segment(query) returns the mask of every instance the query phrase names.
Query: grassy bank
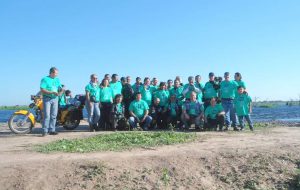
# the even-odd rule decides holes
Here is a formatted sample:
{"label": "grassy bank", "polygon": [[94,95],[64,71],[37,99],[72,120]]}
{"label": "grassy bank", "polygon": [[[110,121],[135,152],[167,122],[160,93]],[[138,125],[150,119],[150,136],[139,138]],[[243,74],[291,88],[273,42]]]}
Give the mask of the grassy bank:
{"label": "grassy bank", "polygon": [[27,106],[23,105],[21,106],[18,105],[14,106],[0,106],[0,110],[21,110],[22,109],[27,110],[30,108]]}
{"label": "grassy bank", "polygon": [[162,145],[168,145],[180,143],[190,142],[196,139],[196,133],[187,133],[165,132],[122,132],[120,133],[115,133],[99,135],[92,137],[81,139],[66,140],[66,139],[61,140],[50,143],[46,145],[41,145],[35,148],[37,151],[46,153],[59,151],[60,152],[82,152],[105,151],[119,151],[126,150],[134,148],[151,147]]}

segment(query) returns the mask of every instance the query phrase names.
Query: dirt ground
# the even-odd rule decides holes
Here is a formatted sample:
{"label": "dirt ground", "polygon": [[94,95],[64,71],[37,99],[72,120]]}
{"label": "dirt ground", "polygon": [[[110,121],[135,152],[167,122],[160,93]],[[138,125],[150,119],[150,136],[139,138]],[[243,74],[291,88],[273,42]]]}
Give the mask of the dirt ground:
{"label": "dirt ground", "polygon": [[88,132],[85,123],[75,131],[65,131],[61,129],[59,135],[55,136],[40,137],[40,128],[35,129],[32,134],[19,136],[11,133],[5,123],[0,125],[0,189],[23,189],[27,190],[42,189],[139,189],[211,189],[219,190],[224,189],[299,189],[300,177],[296,175],[296,169],[300,167],[300,127],[279,127],[257,130],[253,133],[249,131],[241,132],[201,132],[197,133],[197,140],[191,143],[168,146],[156,147],[148,149],[136,149],[128,151],[118,152],[70,153],[53,153],[49,154],[39,153],[32,150],[32,145],[45,143],[64,138],[66,139],[90,136],[103,133],[99,132],[94,133]]}

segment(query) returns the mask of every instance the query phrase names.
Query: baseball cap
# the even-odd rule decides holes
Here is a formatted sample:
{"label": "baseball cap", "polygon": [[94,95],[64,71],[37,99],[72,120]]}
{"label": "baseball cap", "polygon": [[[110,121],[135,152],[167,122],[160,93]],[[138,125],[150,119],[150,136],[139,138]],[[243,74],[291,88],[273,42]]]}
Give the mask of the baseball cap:
{"label": "baseball cap", "polygon": [[209,75],[209,77],[215,76],[213,72],[210,72]]}

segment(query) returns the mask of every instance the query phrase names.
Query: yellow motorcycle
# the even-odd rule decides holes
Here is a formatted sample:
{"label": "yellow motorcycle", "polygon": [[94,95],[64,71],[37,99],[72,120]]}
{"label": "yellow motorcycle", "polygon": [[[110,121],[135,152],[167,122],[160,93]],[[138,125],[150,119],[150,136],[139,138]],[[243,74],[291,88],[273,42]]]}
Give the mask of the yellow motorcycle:
{"label": "yellow motorcycle", "polygon": [[[43,120],[43,106],[42,97],[33,95],[32,94],[31,99],[34,102],[29,105],[29,110],[20,110],[15,112],[10,118],[8,122],[8,125],[12,132],[19,134],[26,134],[31,132],[36,123],[41,123]],[[80,122],[83,118],[84,98],[83,96],[77,95],[73,104],[64,109],[59,109],[58,113],[56,126],[62,126],[68,130],[72,130],[79,126]]]}

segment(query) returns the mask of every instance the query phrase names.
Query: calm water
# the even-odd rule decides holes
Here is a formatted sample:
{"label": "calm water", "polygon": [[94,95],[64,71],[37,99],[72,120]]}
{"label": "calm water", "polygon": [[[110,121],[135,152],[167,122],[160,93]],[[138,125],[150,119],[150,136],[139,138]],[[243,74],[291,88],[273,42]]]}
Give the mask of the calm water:
{"label": "calm water", "polygon": [[[257,107],[253,108],[253,110],[252,117],[253,121],[276,121],[295,122],[300,122],[300,106],[290,106],[292,107],[286,106],[278,106],[280,107],[270,108],[261,108]],[[0,122],[7,122],[9,118],[14,112],[14,110],[0,110]],[[84,117],[87,117],[86,111],[84,109]]]}

